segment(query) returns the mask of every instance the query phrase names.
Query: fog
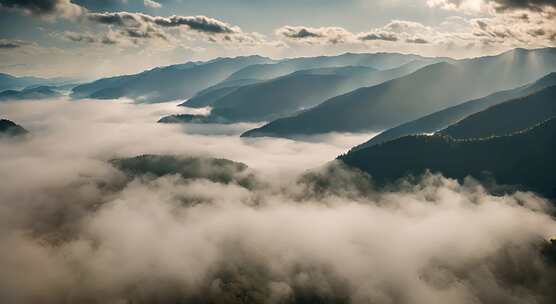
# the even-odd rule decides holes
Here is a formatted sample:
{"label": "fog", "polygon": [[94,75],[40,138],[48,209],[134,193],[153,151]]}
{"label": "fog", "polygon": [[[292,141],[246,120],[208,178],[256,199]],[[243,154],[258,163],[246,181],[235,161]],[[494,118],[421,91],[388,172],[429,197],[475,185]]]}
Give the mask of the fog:
{"label": "fog", "polygon": [[[472,178],[463,183],[430,174],[381,189],[374,186],[371,177],[331,160],[353,146],[369,139],[374,134],[330,134],[302,142],[279,139],[240,139],[238,134],[257,125],[168,125],[155,123],[162,116],[190,111],[173,103],[139,105],[124,101],[53,101],[0,103],[0,113],[28,129],[32,133],[23,139],[0,139],[0,303],[408,303],[555,303],[556,267],[542,254],[548,239],[556,235],[552,203],[530,193],[520,192],[504,196],[492,196]],[[258,182],[247,185],[212,180],[207,167],[194,179],[172,174],[159,177],[149,175],[129,176],[110,161],[144,154],[170,154],[178,157],[223,158],[248,164],[247,172],[232,168],[229,174],[251,177]],[[217,166],[207,161],[203,166]]]}

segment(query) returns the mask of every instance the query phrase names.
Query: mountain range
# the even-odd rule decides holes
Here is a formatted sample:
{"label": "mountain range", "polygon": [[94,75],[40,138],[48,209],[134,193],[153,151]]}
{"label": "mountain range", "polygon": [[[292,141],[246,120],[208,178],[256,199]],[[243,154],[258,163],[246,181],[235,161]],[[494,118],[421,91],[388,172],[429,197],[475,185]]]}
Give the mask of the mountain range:
{"label": "mountain range", "polygon": [[459,105],[442,110],[387,130],[377,135],[367,142],[353,149],[357,149],[370,146],[398,138],[403,136],[415,134],[427,134],[434,133],[451,125],[470,115],[502,102],[527,96],[538,91],[550,86],[556,85],[556,73],[552,73],[533,83],[513,89],[499,92],[490,95],[486,97],[466,102]]}
{"label": "mountain range", "polygon": [[194,157],[178,155],[154,155],[148,154],[134,157],[115,159],[110,161],[113,166],[122,171],[131,179],[140,176],[145,176],[158,177],[172,175],[178,175],[185,179],[206,179],[214,182],[227,184],[231,183],[235,183],[246,188],[250,188],[255,186],[257,182],[254,176],[248,169],[247,165],[229,160],[207,157]]}
{"label": "mountain range", "polygon": [[[259,128],[248,131],[241,136],[248,137],[270,136],[279,137],[291,137],[332,132],[341,132],[382,131],[472,99],[476,99],[499,91],[511,89],[527,84],[556,70],[556,48],[546,48],[533,50],[515,49],[500,55],[433,64],[420,69],[414,73],[374,86],[357,89],[346,94],[334,97],[312,108],[289,117],[278,119]],[[499,78],[492,75],[504,75]]]}
{"label": "mountain range", "polygon": [[556,157],[556,86],[551,86],[528,96],[503,102],[471,115],[460,121],[432,135],[410,135],[373,145],[353,149],[346,154],[339,157],[344,163],[368,173],[380,184],[388,183],[407,176],[418,176],[429,170],[434,173],[440,173],[448,177],[460,179],[470,176],[493,185],[499,190],[517,189],[534,191],[551,198],[556,197]]}
{"label": "mountain range", "polygon": [[24,89],[29,87],[44,86],[57,86],[66,85],[72,83],[78,82],[78,79],[66,78],[62,77],[56,78],[46,79],[48,78],[32,77],[27,76],[25,77],[18,77],[3,73],[0,73],[0,91],[9,90],[19,90]]}
{"label": "mountain range", "polygon": [[554,85],[528,96],[504,102],[484,110],[471,115],[460,121],[438,132],[440,134],[446,135],[452,138],[457,139],[489,138],[487,137],[508,135],[522,130],[546,120],[556,117],[556,85]]}
{"label": "mountain range", "polygon": [[[376,84],[408,74],[422,67],[438,61],[434,60],[420,60],[411,62],[390,70],[381,71],[373,68],[361,66],[353,66],[313,69],[297,71],[282,77],[241,86],[212,90],[182,104],[187,107],[191,101],[196,105],[200,105],[200,100],[206,100],[202,104],[213,107],[209,117],[205,119],[209,121],[226,122],[254,122],[267,121],[292,114],[300,110],[312,107],[329,98],[365,86]],[[204,96],[219,94],[228,89],[228,93],[212,100]]]}
{"label": "mountain range", "polygon": [[[158,102],[189,99],[197,93],[220,83],[236,84],[247,81],[255,81],[268,80],[287,75],[300,70],[334,67],[353,66],[367,67],[379,69],[392,69],[413,61],[426,58],[416,55],[411,55],[391,53],[359,54],[346,53],[338,56],[325,56],[274,60],[259,56],[253,56],[230,58],[220,58],[205,62],[189,62],[182,64],[161,67],[135,74],[104,78],[78,86],[73,89],[72,96],[78,98],[114,99],[126,97],[145,102]],[[228,87],[233,85],[220,86],[220,88]]]}
{"label": "mountain range", "polygon": [[246,56],[248,57],[221,58],[205,62],[193,62],[156,68],[136,74],[105,78],[73,88],[71,97],[78,98],[114,99],[128,97],[143,102],[159,102],[185,99],[189,98],[199,91],[214,85],[224,80],[234,72],[244,67],[255,64],[274,62],[271,59],[259,56]]}
{"label": "mountain range", "polygon": [[57,89],[52,87],[46,86],[40,86],[34,87],[26,88],[20,91],[14,90],[7,90],[0,92],[0,101],[21,100],[34,100],[52,98],[58,97],[62,95],[61,93],[56,90]]}
{"label": "mountain range", "polygon": [[205,107],[210,106],[216,101],[222,97],[226,96],[240,87],[257,83],[261,81],[256,79],[241,79],[237,80],[225,80],[215,85],[200,91],[193,96],[193,97],[182,103],[179,105],[181,106],[193,108],[201,108]]}
{"label": "mountain range", "polygon": [[[422,60],[427,58],[421,56],[410,54],[386,53],[361,54],[353,53],[346,53],[336,56],[303,57],[299,58],[286,59],[276,63],[268,64],[257,64],[246,67],[236,72],[229,77],[228,80],[255,79],[262,80],[267,80],[287,75],[297,71],[311,69],[350,66],[368,67],[380,70],[392,69],[416,60]],[[444,60],[449,60],[445,57]]]}

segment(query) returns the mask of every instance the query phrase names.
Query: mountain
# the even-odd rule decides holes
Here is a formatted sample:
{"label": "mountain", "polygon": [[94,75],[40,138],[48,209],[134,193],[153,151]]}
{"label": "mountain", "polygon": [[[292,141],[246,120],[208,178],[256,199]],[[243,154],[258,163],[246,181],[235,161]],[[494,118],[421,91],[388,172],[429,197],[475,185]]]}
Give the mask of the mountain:
{"label": "mountain", "polygon": [[247,56],[249,57],[223,58],[206,62],[190,62],[183,64],[160,67],[137,74],[105,78],[73,88],[71,97],[80,98],[112,99],[126,97],[145,102],[158,102],[189,98],[199,91],[214,85],[224,80],[234,72],[246,66],[254,64],[274,62],[270,59],[258,56]]}
{"label": "mountain", "polygon": [[223,120],[219,120],[216,118],[202,115],[186,114],[174,114],[176,115],[171,115],[163,117],[157,122],[160,123],[172,124],[181,123],[186,123],[205,124],[216,123],[225,124],[230,122]]}
{"label": "mountain", "polygon": [[23,89],[30,86],[52,86],[63,85],[67,84],[71,82],[76,82],[76,79],[64,78],[54,78],[50,79],[35,77],[19,77],[13,76],[8,74],[0,73],[0,91],[7,90],[16,90]]}
{"label": "mountain", "polygon": [[486,97],[466,102],[462,104],[442,110],[415,120],[387,130],[377,135],[367,142],[352,149],[359,149],[381,143],[408,135],[434,133],[451,125],[470,115],[502,102],[527,96],[545,88],[556,84],[556,73],[552,73],[531,84],[514,89],[495,93]]}
{"label": "mountain", "polygon": [[440,131],[439,133],[457,139],[484,138],[494,136],[499,136],[511,134],[529,127],[551,118],[556,117],[556,85],[542,90],[529,96],[504,102],[469,116],[462,120]]}
{"label": "mountain", "polygon": [[381,131],[435,112],[442,109],[460,104],[465,101],[485,96],[498,91],[506,90],[527,84],[549,73],[556,71],[556,48],[546,48],[544,49],[530,50],[516,49],[500,55],[463,60],[450,63],[439,63],[427,66],[409,75],[371,87],[361,88],[346,94],[332,98],[313,108],[293,116],[276,120],[260,128],[248,131],[243,136],[255,137],[260,136],[291,137],[330,132]]}
{"label": "mountain", "polygon": [[[274,79],[234,88],[231,92],[208,103],[213,108],[210,116],[202,119],[203,121],[226,122],[239,122],[243,121],[254,122],[266,121],[290,115],[300,110],[312,107],[331,97],[348,92],[359,87],[377,84],[412,72],[431,63],[428,59],[416,62],[412,62],[401,67],[385,71],[379,71],[370,67],[355,66],[311,69],[298,71],[288,75]],[[215,92],[220,94],[220,89],[204,95],[211,95]],[[188,105],[191,100],[184,104]]]}
{"label": "mountain", "polygon": [[388,78],[387,73],[383,74],[384,79],[393,79],[408,73],[407,71],[415,71],[417,66],[422,67],[426,62],[430,63],[448,59],[429,59],[414,55],[391,54],[387,53],[371,54],[352,54],[349,53],[337,56],[328,56],[288,59],[277,63],[267,64],[259,64],[248,66],[233,74],[226,80],[208,89],[202,91],[181,105],[196,108],[208,106],[212,105],[216,100],[225,96],[233,92],[240,87],[262,81],[269,80],[285,76],[299,71],[308,70],[317,70],[322,69],[355,66],[373,68],[376,66],[381,69],[389,68],[392,75]]}
{"label": "mountain", "polygon": [[226,80],[222,82],[201,91],[196,94],[193,97],[178,106],[183,106],[193,108],[201,108],[205,107],[210,106],[216,101],[221,98],[229,94],[239,88],[243,86],[250,85],[259,82],[259,80],[253,79],[240,79],[236,80]]}
{"label": "mountain", "polygon": [[0,101],[21,100],[33,100],[42,99],[53,98],[61,96],[61,94],[51,87],[47,86],[40,86],[38,87],[27,88],[20,91],[14,90],[8,90],[0,92]]}
{"label": "mountain", "polygon": [[229,184],[230,183],[235,183],[247,188],[255,186],[256,182],[254,175],[248,169],[247,165],[225,159],[221,159],[206,157],[194,157],[175,155],[142,155],[134,157],[115,159],[111,161],[111,164],[122,171],[132,179],[136,177],[145,175],[155,177],[160,177],[170,175],[178,175],[185,179],[207,179],[214,182]]}
{"label": "mountain", "polygon": [[366,53],[360,54],[346,53],[341,55],[335,56],[306,57],[283,60],[277,63],[251,65],[240,70],[231,75],[227,80],[252,79],[267,80],[287,75],[296,71],[320,68],[350,66],[358,66],[374,68],[381,70],[392,69],[416,60],[427,59],[418,55],[391,53],[376,53],[372,54]]}
{"label": "mountain", "polygon": [[[413,135],[400,138],[381,144],[352,151],[338,158],[348,165],[359,169],[370,174],[377,183],[388,183],[408,175],[417,176],[429,170],[434,173],[442,173],[445,177],[461,179],[471,176],[485,182],[487,186],[493,187],[499,191],[518,189],[534,191],[550,198],[556,197],[556,126],[556,117],[530,128],[510,135],[479,139],[457,140],[445,135],[440,134],[431,136],[419,135]],[[492,186],[493,179],[498,185]]]}
{"label": "mountain", "polygon": [[28,131],[19,125],[9,120],[5,119],[0,119],[0,136],[7,136],[11,137],[24,135],[29,133]]}

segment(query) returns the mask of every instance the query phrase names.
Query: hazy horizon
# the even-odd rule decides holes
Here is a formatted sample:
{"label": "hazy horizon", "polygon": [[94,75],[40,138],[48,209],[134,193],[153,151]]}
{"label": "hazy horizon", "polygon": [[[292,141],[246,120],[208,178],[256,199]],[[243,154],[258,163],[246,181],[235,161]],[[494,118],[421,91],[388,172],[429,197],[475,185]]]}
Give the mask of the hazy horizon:
{"label": "hazy horizon", "polygon": [[[48,77],[63,76],[94,78],[113,75],[135,73],[152,67],[222,57],[257,54],[274,58],[327,55],[349,52],[392,52],[413,53],[425,56],[441,56],[464,58],[496,54],[518,47],[532,48],[556,46],[555,11],[552,1],[473,0],[457,1],[448,0],[350,1],[256,1],[179,1],[175,0],[151,1],[39,0],[22,2],[2,0],[0,6],[0,72]],[[80,68],[74,68],[83,55],[89,60],[80,63]]]}

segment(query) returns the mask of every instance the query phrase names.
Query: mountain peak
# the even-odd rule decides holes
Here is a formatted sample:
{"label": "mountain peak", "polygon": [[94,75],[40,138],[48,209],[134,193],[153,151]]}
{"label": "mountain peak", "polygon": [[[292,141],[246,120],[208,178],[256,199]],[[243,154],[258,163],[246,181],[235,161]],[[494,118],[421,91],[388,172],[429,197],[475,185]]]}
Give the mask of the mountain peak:
{"label": "mountain peak", "polygon": [[13,137],[27,134],[29,132],[28,131],[19,125],[7,119],[0,119],[0,135],[6,135],[10,137]]}

